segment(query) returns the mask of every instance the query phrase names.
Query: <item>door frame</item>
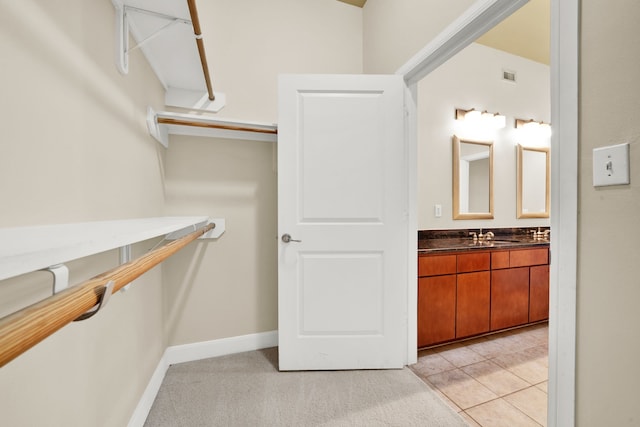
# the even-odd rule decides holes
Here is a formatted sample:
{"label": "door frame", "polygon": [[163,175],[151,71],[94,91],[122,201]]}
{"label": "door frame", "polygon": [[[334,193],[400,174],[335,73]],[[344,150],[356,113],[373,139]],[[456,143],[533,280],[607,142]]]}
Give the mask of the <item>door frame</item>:
{"label": "door frame", "polygon": [[[579,14],[579,0],[551,0],[551,121],[553,125],[552,146],[551,225],[553,236],[551,243],[549,341],[548,422],[549,427],[575,425],[575,368],[577,255],[578,174]],[[407,97],[407,130],[409,158],[415,159],[417,154],[417,84],[424,77],[529,1],[527,0],[478,0],[465,12],[396,72],[403,76],[408,86]],[[408,270],[410,278],[417,278],[417,163],[409,161],[409,249]],[[408,285],[408,364],[417,362],[417,280],[410,279]]]}

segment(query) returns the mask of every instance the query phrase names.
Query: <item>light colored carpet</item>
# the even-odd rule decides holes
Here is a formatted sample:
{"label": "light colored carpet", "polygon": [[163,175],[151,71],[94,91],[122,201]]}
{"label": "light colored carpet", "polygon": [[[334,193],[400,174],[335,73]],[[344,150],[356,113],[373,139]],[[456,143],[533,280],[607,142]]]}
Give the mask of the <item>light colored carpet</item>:
{"label": "light colored carpet", "polygon": [[144,426],[174,426],[178,427],[207,426],[368,426],[423,426],[451,427],[466,426],[465,422],[423,382],[409,369],[393,370],[279,372],[277,368],[277,347],[170,366]]}

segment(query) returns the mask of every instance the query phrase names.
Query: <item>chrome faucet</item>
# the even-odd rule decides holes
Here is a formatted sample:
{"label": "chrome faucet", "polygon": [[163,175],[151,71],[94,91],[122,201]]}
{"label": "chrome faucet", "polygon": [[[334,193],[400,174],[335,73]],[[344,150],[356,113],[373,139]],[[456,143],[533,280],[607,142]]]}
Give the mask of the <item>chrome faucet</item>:
{"label": "chrome faucet", "polygon": [[493,237],[494,239],[494,233],[490,231],[483,234],[482,229],[483,228],[479,228],[479,233],[474,232],[470,232],[469,235],[473,237],[472,238],[474,242],[483,242],[490,241]]}

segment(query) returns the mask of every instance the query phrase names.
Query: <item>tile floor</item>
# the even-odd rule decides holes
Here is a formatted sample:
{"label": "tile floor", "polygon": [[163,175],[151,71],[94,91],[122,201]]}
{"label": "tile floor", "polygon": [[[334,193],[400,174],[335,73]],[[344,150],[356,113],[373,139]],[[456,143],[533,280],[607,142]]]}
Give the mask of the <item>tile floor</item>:
{"label": "tile floor", "polygon": [[544,323],[459,343],[420,351],[418,355],[418,362],[410,368],[427,383],[439,392],[445,401],[451,405],[467,422],[470,426],[495,427],[546,426],[547,409],[548,357],[548,325]]}

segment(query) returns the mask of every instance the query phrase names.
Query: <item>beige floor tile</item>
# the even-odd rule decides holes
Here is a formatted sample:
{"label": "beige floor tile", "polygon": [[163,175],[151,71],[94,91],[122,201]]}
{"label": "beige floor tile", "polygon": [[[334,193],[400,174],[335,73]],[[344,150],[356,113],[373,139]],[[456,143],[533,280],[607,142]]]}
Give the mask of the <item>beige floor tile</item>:
{"label": "beige floor tile", "polygon": [[462,370],[499,396],[503,396],[525,388],[530,387],[530,384],[496,364],[490,361],[484,361],[462,368]]}
{"label": "beige floor tile", "polygon": [[479,424],[483,427],[539,427],[539,424],[519,410],[502,399],[497,399],[469,409],[466,412]]}
{"label": "beige floor tile", "polygon": [[546,381],[536,385],[536,387],[546,393],[548,393],[548,381]]}
{"label": "beige floor tile", "polygon": [[454,365],[440,355],[434,352],[419,354],[417,363],[409,367],[419,376],[425,377],[449,370],[456,369]]}
{"label": "beige floor tile", "polygon": [[429,382],[426,378],[423,378],[423,381],[429,385],[433,390],[435,394],[439,396],[442,400],[454,410],[459,413],[463,411],[463,410],[450,399],[441,391],[433,384]]}
{"label": "beige floor tile", "polygon": [[548,351],[546,347],[540,346],[535,347],[529,348],[523,351],[523,353],[530,357],[530,360],[535,360],[539,362],[548,368]]}
{"label": "beige floor tile", "polygon": [[525,351],[521,352],[511,353],[496,357],[492,361],[518,376],[532,385],[548,380],[548,368],[543,361],[529,355]]}
{"label": "beige floor tile", "polygon": [[448,371],[428,377],[428,381],[436,387],[450,399],[460,408],[465,409],[488,401],[497,398],[498,396],[479,382],[457,368],[456,370]]}
{"label": "beige floor tile", "polygon": [[525,389],[504,397],[505,400],[533,419],[541,425],[546,426],[547,418],[547,394],[536,387],[532,387]]}
{"label": "beige floor tile", "polygon": [[463,345],[460,344],[455,346],[444,348],[436,353],[441,356],[457,367],[465,366],[485,360],[485,358],[479,354]]}
{"label": "beige floor tile", "polygon": [[506,332],[504,336],[498,337],[497,336],[496,341],[509,352],[521,351],[528,348],[537,346],[541,343],[535,337],[527,336],[525,331],[517,331],[512,331]]}
{"label": "beige floor tile", "polygon": [[479,354],[485,358],[488,359],[494,358],[507,352],[507,349],[501,345],[500,345],[499,341],[490,339],[485,339],[468,345],[468,348]]}

